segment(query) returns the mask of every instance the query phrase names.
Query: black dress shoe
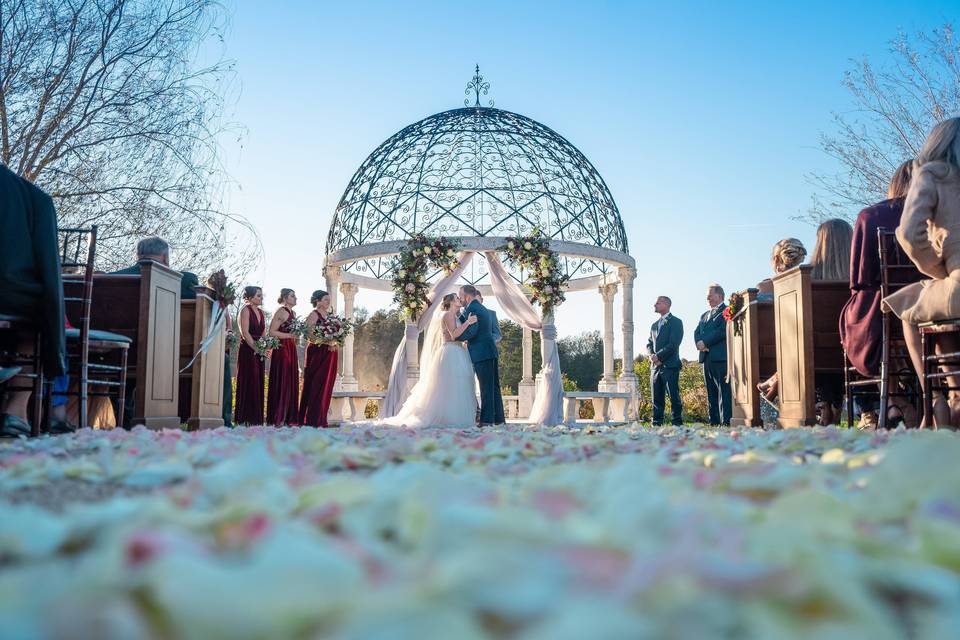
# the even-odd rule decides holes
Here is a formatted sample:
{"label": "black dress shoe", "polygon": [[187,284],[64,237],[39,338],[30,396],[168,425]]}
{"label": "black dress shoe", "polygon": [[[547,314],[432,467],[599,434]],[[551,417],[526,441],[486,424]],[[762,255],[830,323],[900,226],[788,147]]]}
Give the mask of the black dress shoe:
{"label": "black dress shoe", "polygon": [[23,367],[2,367],[0,370],[0,385],[8,381],[19,374]]}
{"label": "black dress shoe", "polygon": [[31,429],[29,424],[23,419],[11,414],[3,414],[2,419],[2,424],[0,424],[0,437],[7,438],[16,438],[21,436],[28,437],[31,435]]}
{"label": "black dress shoe", "polygon": [[77,427],[66,420],[52,419],[50,423],[50,433],[56,435],[68,434],[76,431]]}

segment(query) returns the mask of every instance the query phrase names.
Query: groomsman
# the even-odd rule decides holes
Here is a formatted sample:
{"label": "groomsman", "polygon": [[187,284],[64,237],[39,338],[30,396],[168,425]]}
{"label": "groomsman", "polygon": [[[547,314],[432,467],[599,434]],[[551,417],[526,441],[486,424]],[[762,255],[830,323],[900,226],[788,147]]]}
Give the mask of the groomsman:
{"label": "groomsman", "polygon": [[672,302],[668,296],[659,296],[655,302],[654,309],[661,317],[652,325],[647,345],[647,349],[651,363],[651,383],[653,398],[653,426],[662,425],[665,411],[665,394],[669,393],[672,411],[672,424],[678,426],[682,425],[682,402],[679,387],[679,378],[681,363],[679,356],[679,349],[683,336],[683,325],[681,320],[670,313]]}
{"label": "groomsman", "polygon": [[699,361],[702,365],[708,399],[710,423],[714,425],[722,424],[729,427],[732,413],[732,404],[731,389],[727,377],[726,321],[723,316],[725,295],[722,287],[716,283],[708,286],[707,299],[710,309],[702,315],[693,336],[699,353]]}

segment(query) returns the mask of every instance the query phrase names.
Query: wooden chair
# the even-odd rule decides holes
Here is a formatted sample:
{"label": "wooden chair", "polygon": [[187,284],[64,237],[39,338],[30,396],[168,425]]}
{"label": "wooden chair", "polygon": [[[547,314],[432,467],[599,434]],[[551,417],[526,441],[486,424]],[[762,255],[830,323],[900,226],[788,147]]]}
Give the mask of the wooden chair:
{"label": "wooden chair", "polygon": [[729,346],[729,373],[733,404],[731,426],[763,426],[761,414],[761,401],[758,385],[776,372],[776,354],[775,323],[773,303],[770,299],[761,299],[759,289],[752,288],[742,292],[745,307],[743,313],[742,334],[737,336],[732,322],[727,323],[727,342]]}
{"label": "wooden chair", "polygon": [[91,310],[93,294],[97,229],[95,225],[88,229],[60,229],[61,251],[61,266],[63,270],[64,301],[68,320],[80,325],[66,329],[68,370],[71,382],[76,381],[76,390],[48,394],[48,407],[52,395],[79,396],[79,428],[88,426],[88,404],[90,396],[114,397],[117,401],[117,425],[123,424],[128,352],[131,342],[130,338],[116,333],[91,328]]}
{"label": "wooden chair", "polygon": [[[29,378],[33,382],[28,386],[18,385],[12,380],[4,385],[3,391],[28,391],[32,392],[31,401],[32,418],[30,421],[32,437],[39,436],[42,416],[43,382],[41,345],[41,331],[35,318],[0,313],[0,332],[7,335],[11,345],[0,354],[3,366],[11,367],[16,366],[23,368],[17,377]],[[32,354],[18,352],[15,347],[19,341],[18,336],[29,336],[34,348]]]}
{"label": "wooden chair", "polygon": [[923,368],[922,376],[923,380],[923,408],[925,425],[934,426],[933,407],[933,395],[935,391],[944,393],[960,390],[960,387],[950,386],[947,377],[959,375],[957,371],[949,372],[941,372],[940,367],[946,365],[960,365],[960,352],[952,352],[940,354],[934,353],[933,345],[935,336],[951,333],[960,333],[960,319],[950,319],[946,320],[919,324],[921,341]]}
{"label": "wooden chair", "polygon": [[[900,321],[895,323],[889,312],[883,312],[882,318],[880,374],[876,376],[863,376],[852,365],[844,352],[844,373],[848,420],[853,423],[855,397],[879,397],[879,411],[878,428],[887,428],[887,408],[890,397],[909,397],[916,401],[920,395],[918,378],[911,365]],[[879,227],[878,232],[879,259],[881,270],[881,299],[902,288],[924,278],[912,262],[903,252],[893,231]]]}
{"label": "wooden chair", "polygon": [[820,373],[836,376],[842,388],[844,357],[839,335],[839,321],[841,309],[849,298],[849,283],[845,281],[812,280],[810,264],[800,266],[773,277],[776,332],[777,370],[779,375],[780,425],[785,428],[816,424],[815,404],[816,400],[815,376]]}

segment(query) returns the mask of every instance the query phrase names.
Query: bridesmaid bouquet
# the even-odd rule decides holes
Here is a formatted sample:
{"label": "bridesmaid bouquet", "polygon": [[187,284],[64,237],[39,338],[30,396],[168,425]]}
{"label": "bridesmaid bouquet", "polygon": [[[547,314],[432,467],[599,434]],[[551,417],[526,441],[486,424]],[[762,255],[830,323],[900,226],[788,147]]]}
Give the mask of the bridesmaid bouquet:
{"label": "bridesmaid bouquet", "polygon": [[226,332],[225,339],[225,348],[228,350],[232,350],[240,343],[240,338],[237,333],[231,330]]}
{"label": "bridesmaid bouquet", "polygon": [[293,318],[284,323],[282,331],[303,337],[306,334],[307,328],[306,322],[302,319],[298,318]]}
{"label": "bridesmaid bouquet", "polygon": [[320,318],[307,337],[308,341],[318,346],[325,344],[331,347],[337,348],[343,345],[347,336],[351,334],[354,327],[354,323],[341,316],[331,313],[325,319]]}
{"label": "bridesmaid bouquet", "polygon": [[268,336],[264,335],[257,340],[255,344],[255,350],[262,359],[266,359],[268,352],[281,346],[279,338],[272,336]]}

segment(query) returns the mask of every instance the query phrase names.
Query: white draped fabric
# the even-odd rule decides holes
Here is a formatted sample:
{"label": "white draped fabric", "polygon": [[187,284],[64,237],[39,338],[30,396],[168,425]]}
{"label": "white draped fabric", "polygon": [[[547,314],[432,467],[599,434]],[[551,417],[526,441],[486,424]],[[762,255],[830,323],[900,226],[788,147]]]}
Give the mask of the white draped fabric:
{"label": "white draped fabric", "polygon": [[396,350],[394,356],[381,418],[387,418],[395,416],[403,405],[409,393],[407,386],[406,373],[408,364],[407,345],[410,341],[417,342],[420,332],[430,325],[431,320],[436,310],[440,306],[443,296],[454,291],[457,282],[473,256],[473,252],[464,252],[459,256],[460,266],[437,282],[428,294],[432,302],[418,319],[416,325],[408,324],[404,336]]}
{"label": "white draped fabric", "polygon": [[543,364],[537,383],[536,393],[530,413],[529,420],[535,424],[554,425],[563,423],[563,390],[558,351],[556,347],[556,331],[552,315],[546,315],[541,319],[519,285],[510,278],[495,252],[485,252],[492,289],[499,304],[511,319],[527,329],[541,332],[541,349]]}

